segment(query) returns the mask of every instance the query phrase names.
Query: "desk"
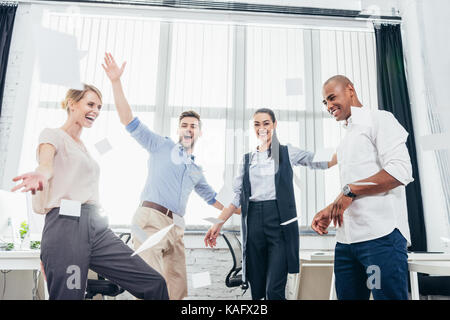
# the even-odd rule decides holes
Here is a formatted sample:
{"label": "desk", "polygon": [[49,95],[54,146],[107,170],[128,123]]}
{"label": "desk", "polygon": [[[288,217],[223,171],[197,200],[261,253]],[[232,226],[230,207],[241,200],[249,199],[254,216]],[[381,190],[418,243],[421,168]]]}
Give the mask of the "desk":
{"label": "desk", "polygon": [[[416,253],[412,252],[408,254],[408,264],[410,269],[411,287],[411,291],[412,299],[415,300],[419,298],[418,287],[417,272],[439,275],[450,275],[450,253]],[[334,251],[313,251],[309,250],[300,252],[300,259],[308,262],[301,265],[312,267],[320,267],[334,265]],[[331,283],[329,300],[336,300],[335,283],[335,277],[333,271]]]}
{"label": "desk", "polygon": [[409,262],[409,266],[411,286],[411,296],[412,300],[419,300],[419,295],[418,272],[423,273],[434,275],[450,276],[450,260],[444,261],[413,261]]}
{"label": "desk", "polygon": [[300,273],[288,275],[288,287],[287,298],[292,300],[301,299],[328,299],[332,274],[332,270],[334,259],[334,251],[305,250],[300,250]]}
{"label": "desk", "polygon": [[36,299],[37,288],[38,284],[38,277],[41,269],[40,258],[40,250],[12,250],[10,251],[0,251],[0,270],[32,270],[33,272],[34,287],[32,291],[33,299]]}

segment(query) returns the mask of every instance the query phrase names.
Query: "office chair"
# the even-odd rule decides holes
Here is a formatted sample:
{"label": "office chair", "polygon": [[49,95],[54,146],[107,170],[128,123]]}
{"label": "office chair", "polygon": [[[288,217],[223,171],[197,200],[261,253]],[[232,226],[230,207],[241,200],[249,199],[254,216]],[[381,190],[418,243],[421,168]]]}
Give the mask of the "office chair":
{"label": "office chair", "polygon": [[[124,292],[125,290],[116,284],[106,279],[102,275],[98,274],[98,279],[88,279],[86,290],[85,299],[91,299],[98,294],[102,295],[103,297],[107,296],[114,297]],[[123,240],[126,245],[131,237],[131,233],[127,232],[119,234],[119,238]]]}
{"label": "office chair", "polygon": [[235,233],[229,233],[229,235],[222,234],[224,239],[227,244],[233,259],[233,267],[229,272],[226,277],[225,283],[227,287],[236,287],[240,286],[244,290],[248,290],[248,283],[242,281],[242,274],[240,274],[242,267],[242,251],[241,244],[238,238]]}
{"label": "office chair", "polygon": [[[443,296],[450,297],[450,276],[431,276],[427,274],[418,273],[419,294],[423,296]],[[408,286],[409,292],[411,292],[410,281],[408,281]],[[409,272],[408,275],[409,277]]]}

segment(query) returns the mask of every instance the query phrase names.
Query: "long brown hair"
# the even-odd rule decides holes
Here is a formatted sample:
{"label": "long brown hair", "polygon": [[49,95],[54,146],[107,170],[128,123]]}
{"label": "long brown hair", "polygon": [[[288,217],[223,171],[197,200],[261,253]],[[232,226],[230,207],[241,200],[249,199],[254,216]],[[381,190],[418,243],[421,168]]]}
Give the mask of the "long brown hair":
{"label": "long brown hair", "polygon": [[[279,148],[280,144],[277,135],[276,129],[274,128],[272,136],[271,143],[269,147],[268,152],[269,157],[270,157],[275,160],[276,169],[277,167],[278,169],[279,161]],[[267,108],[260,108],[255,111],[254,115],[255,115],[259,113],[264,113],[269,115],[273,123],[277,122],[276,121],[275,113],[271,109]]]}

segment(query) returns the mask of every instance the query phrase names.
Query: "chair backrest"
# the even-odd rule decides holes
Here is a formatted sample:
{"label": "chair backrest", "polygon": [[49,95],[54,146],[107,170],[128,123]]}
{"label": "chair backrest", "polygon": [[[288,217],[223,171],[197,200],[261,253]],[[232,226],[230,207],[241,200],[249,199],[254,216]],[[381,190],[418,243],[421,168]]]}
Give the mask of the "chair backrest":
{"label": "chair backrest", "polygon": [[242,250],[240,241],[236,233],[229,232],[228,235],[222,234],[226,243],[227,243],[229,249],[232,256],[233,262],[233,266],[226,277],[226,282],[227,287],[232,287],[241,286],[245,291],[248,287],[247,283],[243,283],[242,278],[242,274],[239,274],[242,269]]}
{"label": "chair backrest", "polygon": [[[109,296],[114,297],[124,292],[124,289],[108,280],[103,276],[101,274],[97,274],[97,279],[88,279],[87,283],[85,299],[92,299],[95,295],[100,294],[104,296]],[[121,232],[117,234],[120,239],[127,245],[131,237],[131,232]]]}
{"label": "chair backrest", "polygon": [[229,232],[226,234],[222,234],[224,238],[224,239],[228,246],[233,259],[233,270],[242,269],[242,251],[241,244],[236,234],[234,233]]}

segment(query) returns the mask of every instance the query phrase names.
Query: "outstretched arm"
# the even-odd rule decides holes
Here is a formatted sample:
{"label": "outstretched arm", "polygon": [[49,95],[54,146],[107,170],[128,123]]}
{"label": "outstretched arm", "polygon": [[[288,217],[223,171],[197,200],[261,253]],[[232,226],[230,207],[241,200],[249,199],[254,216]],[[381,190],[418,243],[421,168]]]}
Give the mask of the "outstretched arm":
{"label": "outstretched arm", "polygon": [[325,161],[321,162],[313,162],[314,153],[300,149],[289,144],[287,146],[288,148],[289,158],[292,166],[300,166],[298,165],[306,166],[312,169],[326,169],[331,167],[335,165],[337,161],[336,155],[334,155],[332,160],[328,162]]}
{"label": "outstretched arm", "polygon": [[120,78],[123,73],[126,63],[125,61],[120,68],[118,66],[113,57],[110,53],[105,53],[104,62],[102,66],[106,73],[112,84],[113,91],[116,108],[119,115],[120,120],[122,124],[127,125],[133,120],[133,116],[131,108],[125,96],[120,79]]}
{"label": "outstretched arm", "polygon": [[330,168],[337,164],[337,155],[338,154],[334,153],[331,161],[328,162],[328,168]]}
{"label": "outstretched arm", "polygon": [[[222,211],[224,209],[224,205],[220,202],[216,200],[216,202],[211,205],[217,209]],[[242,209],[238,208],[232,213],[239,214],[240,214]]]}
{"label": "outstretched arm", "polygon": [[224,222],[213,225],[208,231],[204,238],[205,246],[209,246],[208,245],[212,248],[216,245],[216,240],[220,233],[220,231],[224,223],[232,216],[234,212],[238,211],[240,209],[236,208],[232,203],[228,208],[224,208],[218,218]]}
{"label": "outstretched arm", "polygon": [[22,180],[22,183],[14,187],[11,191],[14,192],[23,188],[22,192],[26,192],[31,191],[33,195],[38,191],[42,191],[47,184],[49,179],[53,176],[53,161],[56,149],[53,145],[49,144],[41,144],[39,148],[39,165],[34,172],[30,172],[13,178],[13,181],[16,182]]}

